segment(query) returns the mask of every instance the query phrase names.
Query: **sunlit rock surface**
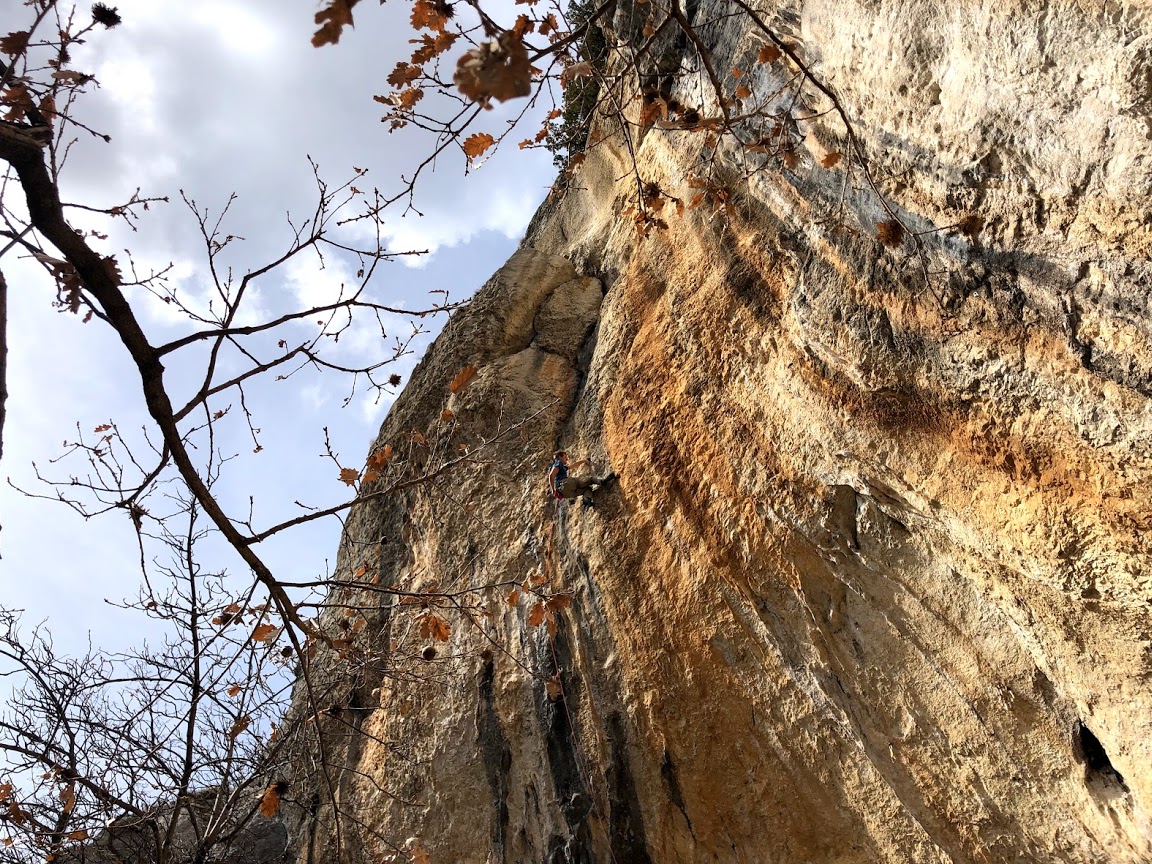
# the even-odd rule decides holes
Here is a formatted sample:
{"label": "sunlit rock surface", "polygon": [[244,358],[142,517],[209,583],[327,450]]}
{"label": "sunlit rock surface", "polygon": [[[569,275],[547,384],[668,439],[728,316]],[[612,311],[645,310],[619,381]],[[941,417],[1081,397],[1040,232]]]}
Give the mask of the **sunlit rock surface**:
{"label": "sunlit rock surface", "polygon": [[[377,445],[423,436],[430,453],[477,453],[431,483],[359,508],[350,518],[338,566],[349,577],[376,543],[382,584],[453,591],[488,585],[483,608],[441,609],[453,633],[407,680],[367,681],[359,698],[358,736],[333,737],[341,800],[364,822],[363,840],[345,840],[342,855],[370,861],[413,836],[434,862],[656,862],[1136,862],[1152,860],[1152,667],[1150,242],[1152,39],[1146,4],[816,2],[764,8],[764,15],[836,89],[868,152],[875,182],[911,230],[927,232],[978,214],[986,224],[975,240],[944,229],[890,250],[875,241],[874,223],[887,217],[872,189],[843,189],[844,165],[825,170],[817,160],[844,148],[843,129],[830,120],[809,130],[800,166],[731,174],[732,211],[699,206],[642,241],[622,211],[636,198],[627,151],[613,138],[591,152],[567,198],[540,213],[523,247],[444,331],[387,420]],[[635,140],[639,174],[686,202],[700,136],[649,133]],[[621,477],[588,508],[552,502],[543,481],[556,446]],[[703,31],[727,67],[750,68],[761,40],[734,17]],[[420,656],[419,608],[394,606],[371,621],[398,655]],[[532,625],[524,581],[573,597],[554,628]],[[295,835],[301,859],[340,861],[321,807],[318,825]],[[614,23],[622,31],[646,12],[622,3]],[[453,394],[448,384],[466,365],[478,368],[470,385]],[[704,22],[724,4],[705,2],[689,11]]]}

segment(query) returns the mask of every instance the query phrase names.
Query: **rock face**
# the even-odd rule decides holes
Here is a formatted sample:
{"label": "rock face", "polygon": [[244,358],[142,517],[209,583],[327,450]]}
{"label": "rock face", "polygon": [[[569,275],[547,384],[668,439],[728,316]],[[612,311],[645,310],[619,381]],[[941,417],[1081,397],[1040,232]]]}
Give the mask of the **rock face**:
{"label": "rock face", "polygon": [[[442,645],[420,635],[420,607],[387,606],[369,623],[396,655],[435,651],[412,675],[364,683],[363,738],[337,752],[350,769],[338,795],[364,822],[363,858],[413,834],[435,862],[655,862],[1135,862],[1152,860],[1152,400],[1152,210],[1152,33],[1145,4],[813,1],[764,8],[764,14],[836,88],[873,163],[877,185],[912,231],[932,232],[976,213],[985,223],[976,240],[942,230],[892,250],[875,241],[872,225],[886,217],[875,192],[818,163],[844,131],[814,124],[796,168],[769,167],[731,182],[734,207],[693,209],[644,240],[620,213],[635,196],[626,148],[614,137],[592,150],[567,198],[540,214],[525,244],[438,339],[383,428],[378,445],[419,437],[461,461],[431,482],[362,506],[350,517],[338,567],[357,573],[366,544],[378,544],[381,584],[459,593],[461,609],[437,608],[453,631]],[[640,175],[685,201],[702,142],[693,133],[649,134],[633,141]],[[556,446],[621,476],[588,507],[552,501],[543,480]],[[708,0],[688,9],[726,68],[748,67],[761,42],[740,18],[722,18]],[[477,375],[456,393],[448,385],[469,364]],[[614,26],[626,29],[635,9],[621,2]]]}

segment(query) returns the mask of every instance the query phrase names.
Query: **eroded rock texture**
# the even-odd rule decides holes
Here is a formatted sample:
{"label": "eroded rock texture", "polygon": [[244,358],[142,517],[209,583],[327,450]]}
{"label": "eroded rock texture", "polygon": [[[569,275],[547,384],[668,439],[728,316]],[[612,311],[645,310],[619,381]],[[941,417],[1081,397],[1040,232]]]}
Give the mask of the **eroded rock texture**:
{"label": "eroded rock texture", "polygon": [[[349,521],[339,567],[352,574],[366,545],[381,543],[381,579],[410,588],[492,586],[487,613],[452,614],[453,636],[415,678],[365,684],[362,740],[341,756],[352,764],[339,795],[373,831],[398,840],[418,833],[434,862],[499,862],[1134,862],[1152,860],[1152,570],[1149,559],[1152,420],[1149,288],[1152,38],[1145,4],[816,1],[759,7],[837,89],[874,162],[877,182],[912,230],[927,231],[979,213],[986,225],[975,241],[948,230],[923,236],[934,277],[926,282],[913,248],[884,249],[870,227],[885,216],[873,191],[847,189],[841,222],[860,231],[829,231],[845,175],[817,161],[844,144],[834,123],[812,129],[801,165],[733,177],[734,211],[695,208],[643,241],[620,212],[635,195],[625,149],[613,139],[592,151],[567,199],[540,215],[525,245],[446,330],[386,422],[378,446],[418,431],[435,446],[454,447],[513,430],[437,482],[360,508]],[[621,476],[590,508],[556,504],[543,493],[543,474],[557,445]],[[700,136],[646,134],[635,141],[642,177],[687,200]],[[728,67],[751,67],[758,36],[708,1],[687,9]],[[530,579],[574,598],[554,629],[527,624],[533,599],[506,600],[514,585]],[[396,606],[373,622],[399,653],[423,648],[411,608]],[[447,383],[469,363],[480,370],[471,386],[453,396]],[[613,26],[635,27],[636,7],[621,3]],[[668,44],[662,62],[688,63],[685,45]],[[550,699],[546,680],[557,674],[564,695]]]}

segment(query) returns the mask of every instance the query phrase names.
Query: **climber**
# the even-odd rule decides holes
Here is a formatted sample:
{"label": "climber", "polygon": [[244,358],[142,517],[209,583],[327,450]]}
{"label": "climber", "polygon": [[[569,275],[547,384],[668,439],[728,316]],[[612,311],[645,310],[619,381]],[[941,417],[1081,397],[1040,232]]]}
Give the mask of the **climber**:
{"label": "climber", "polygon": [[[614,480],[617,475],[612,472],[602,478],[587,476],[570,476],[569,472],[589,464],[586,459],[572,464],[563,450],[557,450],[554,455],[554,461],[551,465],[548,476],[548,489],[555,499],[574,499],[581,496],[586,496],[601,489]],[[591,504],[590,498],[585,497],[585,504]]]}

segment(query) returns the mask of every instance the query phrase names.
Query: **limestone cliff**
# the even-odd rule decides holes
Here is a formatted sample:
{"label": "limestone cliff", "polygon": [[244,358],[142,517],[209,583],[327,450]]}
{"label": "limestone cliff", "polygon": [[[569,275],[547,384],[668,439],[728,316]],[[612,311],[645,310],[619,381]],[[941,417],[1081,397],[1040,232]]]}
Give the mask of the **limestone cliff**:
{"label": "limestone cliff", "polygon": [[[338,753],[350,768],[338,793],[374,837],[418,836],[434,862],[1104,862],[1152,861],[1152,562],[1149,558],[1152,514],[1152,226],[1152,33],[1146,4],[809,0],[763,7],[766,16],[837,89],[876,168],[878,186],[913,231],[929,231],[977,213],[985,222],[977,240],[946,231],[923,234],[933,277],[910,248],[885,249],[870,229],[884,214],[872,189],[849,189],[840,231],[824,219],[842,195],[843,170],[818,164],[839,133],[816,126],[800,165],[738,176],[729,212],[695,208],[644,240],[620,214],[634,194],[626,151],[610,140],[592,150],[567,198],[540,214],[524,246],[445,330],[385,422],[377,447],[417,434],[431,446],[490,445],[434,482],[359,508],[349,521],[338,567],[357,573],[365,544],[378,544],[383,583],[451,592],[489,585],[487,608],[448,613],[453,635],[405,678],[366,682],[361,737]],[[686,133],[641,136],[635,162],[644,179],[683,199],[701,142]],[[542,488],[552,450],[559,446],[621,476],[588,507],[555,503]],[[706,0],[689,9],[728,66],[745,66],[758,47],[756,34]],[[418,655],[423,646],[411,607],[392,606],[371,622],[394,651]],[[509,592],[527,579],[529,589],[572,596],[552,627],[531,625],[532,591]],[[452,395],[447,384],[466,365],[478,368],[471,385]],[[630,27],[634,8],[621,2],[613,26]]]}

